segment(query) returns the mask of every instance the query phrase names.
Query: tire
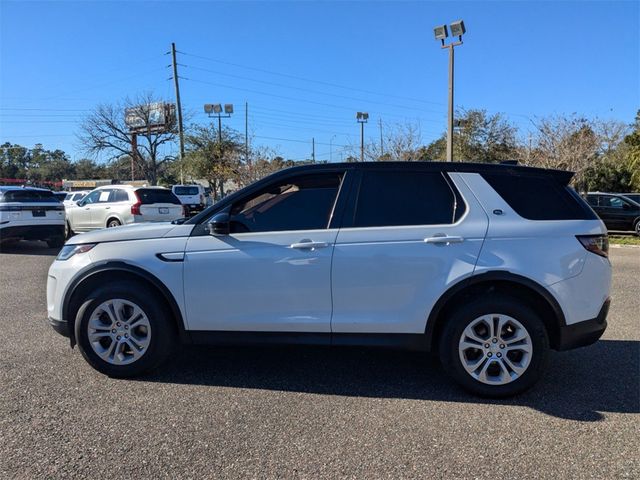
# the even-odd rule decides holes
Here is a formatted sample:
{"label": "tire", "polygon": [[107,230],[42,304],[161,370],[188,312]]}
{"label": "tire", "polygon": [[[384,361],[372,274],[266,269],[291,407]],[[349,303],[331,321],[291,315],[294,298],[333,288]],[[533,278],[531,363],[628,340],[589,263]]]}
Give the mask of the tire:
{"label": "tire", "polygon": [[638,219],[635,224],[634,229],[636,235],[640,237],[640,219]]}
{"label": "tire", "polygon": [[106,228],[111,228],[119,226],[121,226],[121,222],[117,219],[114,218],[110,219],[109,219],[106,226],[108,227]]}
{"label": "tire", "polygon": [[46,242],[49,248],[61,248],[65,243],[65,239],[62,235],[58,237],[54,237],[46,240]]}
{"label": "tire", "polygon": [[65,235],[66,239],[69,239],[75,235],[75,233],[72,229],[70,224],[68,220],[65,225]]}
{"label": "tire", "polygon": [[[140,283],[125,281],[112,286],[106,286],[93,291],[83,303],[77,314],[74,328],[76,341],[84,358],[93,368],[106,375],[117,378],[125,378],[139,376],[160,366],[173,352],[177,342],[178,334],[172,319],[167,312],[163,302],[156,293]],[[115,307],[110,316],[106,311],[111,306]],[[114,315],[114,309],[119,312],[121,316]],[[140,309],[141,316],[135,311],[136,307]]]}
{"label": "tire", "polygon": [[[446,371],[465,389],[479,396],[497,398],[512,396],[521,393],[530,388],[539,380],[545,368],[549,349],[549,341],[544,324],[535,310],[521,300],[496,294],[481,298],[474,299],[454,311],[449,318],[440,338],[439,353],[441,362]],[[495,332],[501,326],[501,335],[491,335],[492,327]]]}

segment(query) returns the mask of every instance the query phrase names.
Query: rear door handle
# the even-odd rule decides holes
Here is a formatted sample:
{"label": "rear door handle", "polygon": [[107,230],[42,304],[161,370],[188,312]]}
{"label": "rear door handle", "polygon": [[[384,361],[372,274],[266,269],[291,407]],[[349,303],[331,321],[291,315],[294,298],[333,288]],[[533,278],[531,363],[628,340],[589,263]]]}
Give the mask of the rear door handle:
{"label": "rear door handle", "polygon": [[425,243],[440,244],[446,244],[446,245],[454,243],[459,243],[463,242],[464,238],[459,236],[455,236],[439,235],[441,236],[436,236],[425,238],[424,241]]}
{"label": "rear door handle", "polygon": [[330,245],[326,242],[301,241],[303,242],[300,242],[294,243],[290,245],[290,248],[306,250],[305,249],[311,250],[319,248],[324,248],[329,246]]}

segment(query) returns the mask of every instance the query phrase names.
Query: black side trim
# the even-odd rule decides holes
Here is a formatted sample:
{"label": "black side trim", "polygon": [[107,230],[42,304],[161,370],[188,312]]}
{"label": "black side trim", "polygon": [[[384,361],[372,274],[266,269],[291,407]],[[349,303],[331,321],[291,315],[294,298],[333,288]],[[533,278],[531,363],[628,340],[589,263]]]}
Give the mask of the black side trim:
{"label": "black side trim", "polygon": [[469,277],[459,282],[451,287],[441,296],[432,309],[429,315],[425,332],[427,345],[432,346],[433,334],[436,320],[450,299],[466,288],[479,283],[491,281],[506,281],[520,284],[533,290],[546,300],[553,311],[560,327],[566,325],[565,316],[560,306],[556,300],[544,287],[533,281],[525,277],[506,271],[491,271]]}
{"label": "black side trim", "polygon": [[596,318],[580,322],[570,325],[560,327],[560,337],[558,346],[558,350],[566,350],[573,349],[593,344],[602,336],[607,327],[606,317],[607,317],[610,305],[610,299],[607,299],[602,306],[600,312]]}
{"label": "black side trim", "polygon": [[[127,272],[138,276],[149,282],[160,291],[163,296],[168,303],[175,318],[181,341],[184,343],[190,343],[190,337],[184,327],[184,321],[176,300],[171,293],[162,282],[149,272],[138,267],[127,264],[128,263],[114,261],[95,266],[87,270],[71,282],[63,300],[62,311],[62,316],[68,322],[74,322],[75,318],[71,319],[68,314],[71,300],[76,289],[87,279],[96,274],[106,272]],[[72,325],[69,325],[69,332],[73,331]]]}
{"label": "black side trim", "polygon": [[48,322],[57,333],[65,337],[70,338],[70,332],[68,322],[64,320],[58,320],[49,317]]}
{"label": "black side trim", "polygon": [[244,332],[236,331],[190,331],[192,342],[199,345],[307,345],[330,346],[353,346],[382,347],[413,350],[426,350],[425,336],[421,334],[375,334],[341,333],[303,332],[264,332],[248,331]]}

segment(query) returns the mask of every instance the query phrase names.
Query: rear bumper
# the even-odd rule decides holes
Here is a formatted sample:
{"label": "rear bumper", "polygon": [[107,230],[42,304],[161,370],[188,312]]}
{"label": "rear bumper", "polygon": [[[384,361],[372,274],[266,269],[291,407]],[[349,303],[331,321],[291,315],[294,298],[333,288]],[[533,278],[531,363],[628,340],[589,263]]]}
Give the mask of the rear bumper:
{"label": "rear bumper", "polygon": [[47,225],[25,225],[0,227],[0,240],[15,238],[30,240],[42,240],[57,237],[64,237],[65,233],[65,227],[63,222],[59,224]]}
{"label": "rear bumper", "polygon": [[568,350],[593,344],[602,336],[607,327],[607,323],[606,318],[608,314],[610,303],[610,297],[603,304],[597,317],[592,319],[560,327],[560,335],[557,350]]}

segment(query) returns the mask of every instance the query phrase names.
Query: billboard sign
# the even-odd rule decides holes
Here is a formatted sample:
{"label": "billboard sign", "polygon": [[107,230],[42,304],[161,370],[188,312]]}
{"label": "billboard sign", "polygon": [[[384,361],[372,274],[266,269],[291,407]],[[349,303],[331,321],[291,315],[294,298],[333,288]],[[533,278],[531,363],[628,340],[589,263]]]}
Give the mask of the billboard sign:
{"label": "billboard sign", "polygon": [[156,133],[160,133],[171,130],[175,123],[175,105],[161,102],[156,102],[148,104],[139,105],[125,109],[125,123],[131,132],[145,132],[150,131]]}

